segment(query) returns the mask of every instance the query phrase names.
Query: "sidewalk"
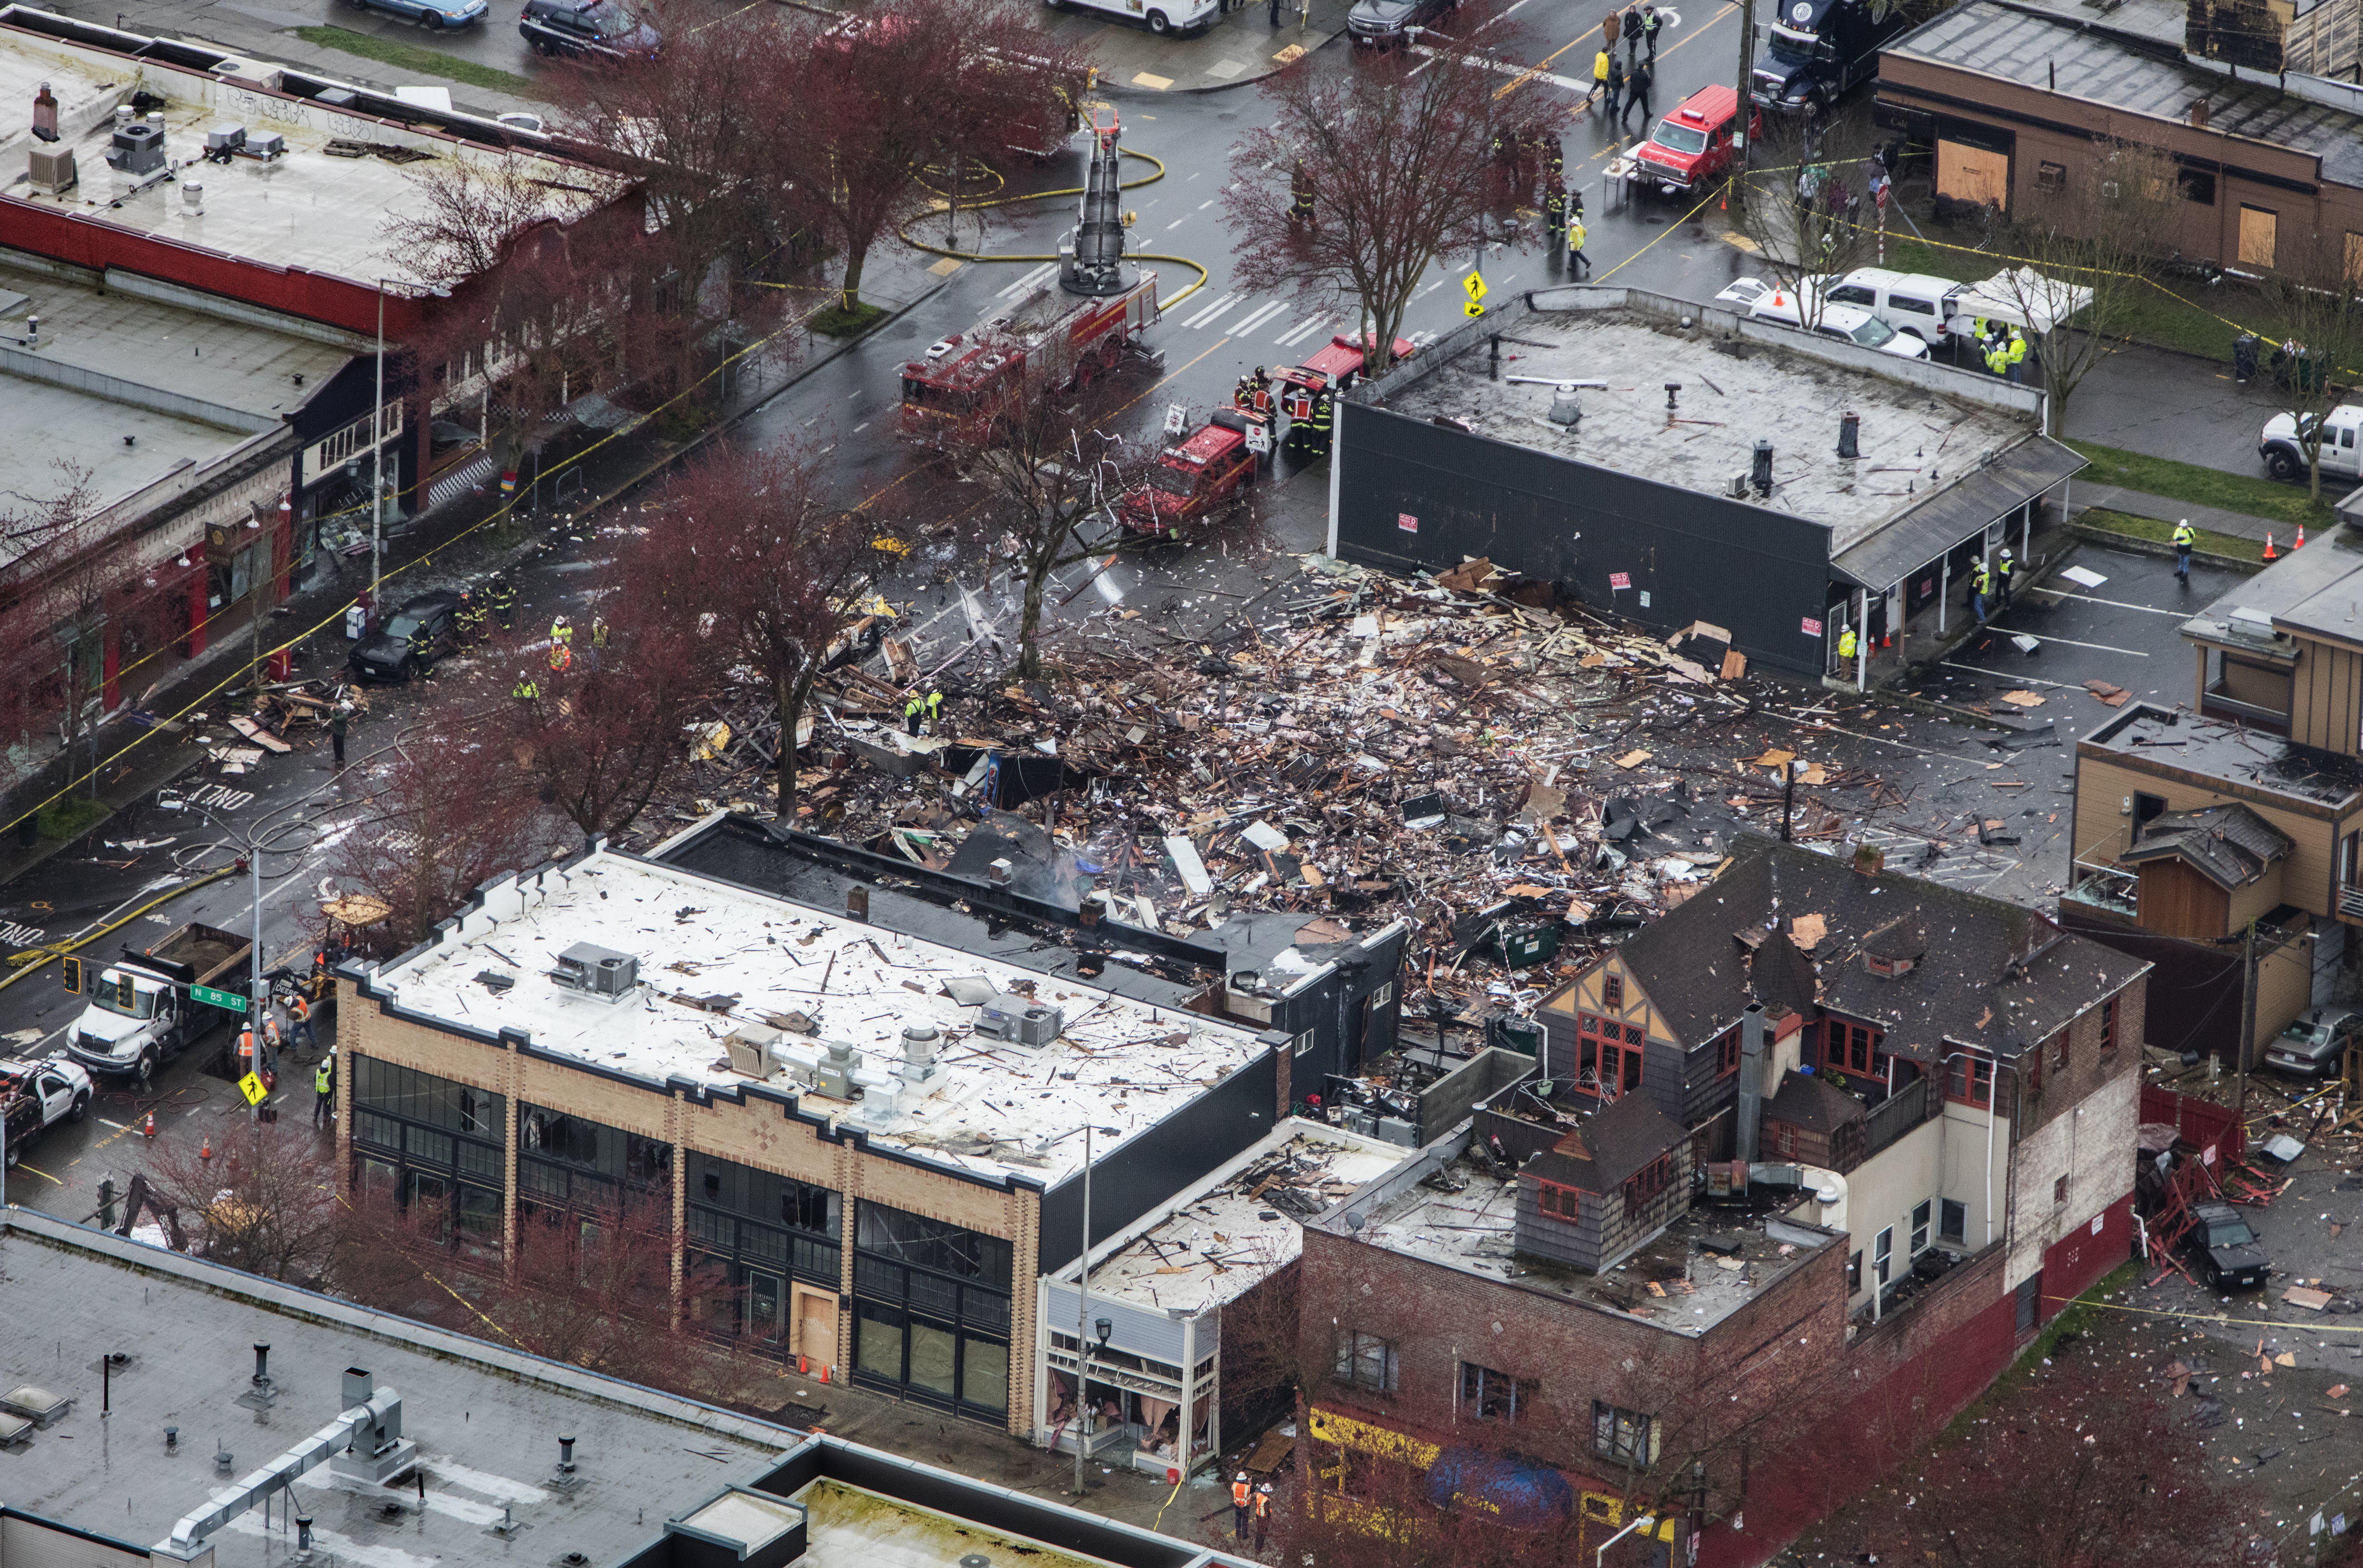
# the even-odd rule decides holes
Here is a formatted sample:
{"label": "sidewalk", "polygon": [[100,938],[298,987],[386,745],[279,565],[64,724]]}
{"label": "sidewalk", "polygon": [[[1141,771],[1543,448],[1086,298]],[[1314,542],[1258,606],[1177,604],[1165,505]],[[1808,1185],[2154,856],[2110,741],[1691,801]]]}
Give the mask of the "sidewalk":
{"label": "sidewalk", "polygon": [[2186,519],[2196,528],[2262,541],[2271,533],[2284,550],[2291,544],[2291,531],[2287,525],[2244,514],[2149,495],[2107,484],[2074,481],[2071,487],[2077,513],[2094,506],[2170,523]]}
{"label": "sidewalk", "polygon": [[[867,332],[844,339],[803,335],[791,360],[764,355],[714,424],[682,439],[667,439],[652,419],[579,461],[555,461],[542,475],[554,491],[570,472],[580,472],[579,505],[530,510],[523,495],[506,522],[479,528],[504,505],[496,490],[484,485],[400,523],[385,540],[386,595],[391,602],[444,581],[465,582],[512,566],[538,550],[562,546],[578,517],[604,506],[716,437],[773,397],[900,318],[948,284],[951,273],[936,273],[919,254],[887,254],[873,260],[864,282],[864,297],[888,310]],[[205,759],[187,727],[176,734],[161,726],[245,668],[250,645],[243,626],[221,636],[205,654],[181,663],[139,708],[127,705],[108,718],[99,733],[100,800],[115,812],[135,803]],[[277,609],[264,643],[267,649],[308,626],[321,628],[297,648],[298,662],[316,673],[323,646],[342,651],[341,610],[368,582],[365,558],[355,568],[324,549]],[[87,836],[21,844],[12,829],[0,838],[0,885],[10,882]],[[0,806],[1,827],[60,790],[67,775],[54,759]],[[438,556],[430,577],[407,571],[429,554]],[[815,290],[816,302],[833,297],[826,289]]]}
{"label": "sidewalk", "polygon": [[1219,17],[1206,32],[1197,38],[1159,37],[1142,26],[1088,11],[1069,11],[1052,21],[1049,31],[1062,41],[1089,50],[1099,67],[1104,89],[1135,88],[1151,92],[1205,92],[1256,82],[1330,41],[1344,30],[1352,0],[1309,0],[1309,12],[1298,10],[1307,0],[1282,0],[1282,25],[1272,29],[1268,2],[1245,5]]}

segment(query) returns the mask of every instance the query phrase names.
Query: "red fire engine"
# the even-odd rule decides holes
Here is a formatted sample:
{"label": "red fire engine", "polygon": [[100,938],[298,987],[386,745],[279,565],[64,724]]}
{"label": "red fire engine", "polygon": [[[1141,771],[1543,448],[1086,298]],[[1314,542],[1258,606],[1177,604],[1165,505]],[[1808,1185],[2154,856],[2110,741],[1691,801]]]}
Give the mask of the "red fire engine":
{"label": "red fire engine", "polygon": [[925,440],[976,436],[980,424],[989,425],[1010,389],[1022,385],[1030,367],[1056,366],[1072,386],[1081,387],[1113,367],[1159,317],[1155,274],[1126,260],[1117,161],[1118,126],[1112,116],[1093,128],[1094,144],[1077,228],[1061,247],[1059,272],[1011,306],[997,308],[969,330],[939,340],[902,370],[903,396],[900,427],[904,436]]}
{"label": "red fire engine", "polygon": [[1126,494],[1116,508],[1124,528],[1137,536],[1159,539],[1174,537],[1182,528],[1206,519],[1245,497],[1256,476],[1258,462],[1248,442],[1248,417],[1236,408],[1219,408],[1211,415],[1208,424],[1162,453],[1143,484]]}
{"label": "red fire engine", "polygon": [[[1359,336],[1337,336],[1298,367],[1281,367],[1273,373],[1273,381],[1284,389],[1292,388],[1310,395],[1326,389],[1339,392],[1348,389],[1361,378],[1367,350],[1374,339],[1374,333],[1367,332]],[[1415,352],[1414,343],[1399,337],[1393,342],[1393,356],[1398,361]],[[1284,390],[1277,393],[1286,408],[1290,395]]]}

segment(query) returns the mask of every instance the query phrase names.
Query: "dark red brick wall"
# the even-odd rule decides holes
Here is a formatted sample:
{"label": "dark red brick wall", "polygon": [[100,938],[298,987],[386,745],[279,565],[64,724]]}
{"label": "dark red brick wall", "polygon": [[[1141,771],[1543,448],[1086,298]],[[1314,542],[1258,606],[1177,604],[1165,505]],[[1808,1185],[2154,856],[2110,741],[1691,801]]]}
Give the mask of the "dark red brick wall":
{"label": "dark red brick wall", "polygon": [[2133,1254],[2132,1194],[2128,1193],[2098,1217],[2101,1228],[2097,1235],[2089,1223],[2054,1244],[2044,1256],[2039,1318],[2047,1321],[2067,1304]]}

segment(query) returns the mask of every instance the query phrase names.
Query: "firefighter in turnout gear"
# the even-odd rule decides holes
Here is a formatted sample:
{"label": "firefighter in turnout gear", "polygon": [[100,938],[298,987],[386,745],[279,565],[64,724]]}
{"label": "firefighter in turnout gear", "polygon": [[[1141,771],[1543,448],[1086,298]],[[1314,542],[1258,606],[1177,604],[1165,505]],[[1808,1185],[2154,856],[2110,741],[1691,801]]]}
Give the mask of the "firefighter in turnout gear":
{"label": "firefighter in turnout gear", "polygon": [[488,604],[491,612],[504,631],[510,628],[516,602],[516,590],[505,574],[494,577],[488,590]]}
{"label": "firefighter in turnout gear", "polygon": [[472,644],[481,639],[487,615],[484,594],[481,590],[470,589],[462,592],[456,617],[460,638],[463,644]]}
{"label": "firefighter in turnout gear", "polygon": [[1545,213],[1549,241],[1554,250],[1562,244],[1568,217],[1568,196],[1555,176],[1545,199]]}
{"label": "firefighter in turnout gear", "polygon": [[1291,179],[1291,202],[1289,220],[1292,225],[1298,225],[1309,229],[1315,225],[1315,188],[1311,176],[1299,165],[1292,169]]}
{"label": "firefighter in turnout gear", "polygon": [[1333,429],[1334,411],[1332,394],[1326,388],[1314,396],[1306,444],[1311,454],[1315,457],[1326,456],[1329,451]]}

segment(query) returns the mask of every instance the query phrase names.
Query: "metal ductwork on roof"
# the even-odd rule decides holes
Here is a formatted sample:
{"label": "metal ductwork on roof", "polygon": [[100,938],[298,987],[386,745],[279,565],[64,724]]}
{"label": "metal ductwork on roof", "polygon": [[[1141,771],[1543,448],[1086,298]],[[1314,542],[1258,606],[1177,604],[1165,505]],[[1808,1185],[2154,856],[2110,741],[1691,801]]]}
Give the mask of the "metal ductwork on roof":
{"label": "metal ductwork on roof", "polygon": [[402,1437],[402,1402],[396,1390],[376,1388],[370,1372],[349,1367],[343,1374],[343,1395],[348,1406],[334,1420],[263,1466],[240,1478],[205,1505],[177,1521],[167,1538],[151,1550],[160,1554],[187,1562],[205,1553],[207,1537],[231,1520],[324,1462],[333,1462],[337,1473],[375,1485],[386,1485],[413,1470],[416,1462],[416,1444]]}

